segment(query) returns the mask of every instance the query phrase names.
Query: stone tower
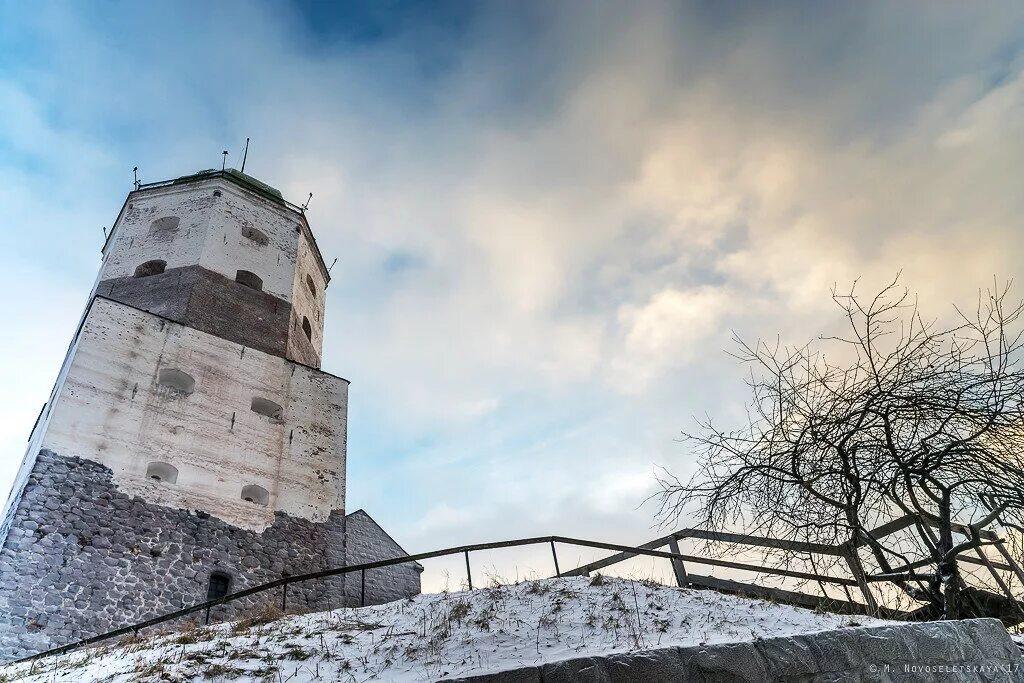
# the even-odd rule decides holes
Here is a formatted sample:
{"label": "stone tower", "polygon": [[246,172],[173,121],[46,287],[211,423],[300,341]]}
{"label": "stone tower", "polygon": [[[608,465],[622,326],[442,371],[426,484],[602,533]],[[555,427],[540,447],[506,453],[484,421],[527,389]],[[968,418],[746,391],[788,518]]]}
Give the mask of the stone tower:
{"label": "stone tower", "polygon": [[[0,522],[0,659],[10,659],[71,642],[281,577],[406,554],[365,512],[344,514],[348,381],[320,370],[325,296],[330,277],[303,212],[285,201],[278,191],[240,172],[210,171],[142,186],[129,194],[104,246],[100,274],[49,400],[32,430],[26,456]],[[382,601],[419,593],[419,566],[407,565],[366,577],[370,595],[362,585],[347,590],[342,578],[297,585],[288,591],[290,606],[318,609]],[[255,606],[253,602],[219,608],[219,619]]]}

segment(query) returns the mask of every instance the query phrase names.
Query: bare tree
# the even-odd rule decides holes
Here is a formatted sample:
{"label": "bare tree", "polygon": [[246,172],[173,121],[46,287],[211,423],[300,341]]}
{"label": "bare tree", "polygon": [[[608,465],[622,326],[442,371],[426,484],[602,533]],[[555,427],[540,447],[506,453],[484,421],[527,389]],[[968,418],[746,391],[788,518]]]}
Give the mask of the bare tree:
{"label": "bare tree", "polygon": [[[737,358],[750,366],[749,386],[752,394],[745,426],[728,432],[705,419],[696,432],[683,435],[700,457],[696,474],[686,483],[665,472],[661,478],[659,517],[666,523],[694,514],[699,524],[711,529],[730,529],[794,540],[868,547],[871,569],[888,577],[914,599],[929,604],[934,614],[956,619],[962,614],[962,582],[956,558],[960,553],[987,544],[982,529],[992,523],[1024,526],[1024,455],[1019,451],[1024,428],[1024,372],[1020,366],[1022,352],[1021,303],[1010,303],[1010,284],[981,293],[975,311],[955,310],[955,323],[943,326],[922,316],[917,301],[896,280],[872,297],[833,291],[833,298],[845,318],[845,333],[798,347],[745,342],[736,336]],[[917,519],[910,543],[872,537],[870,530],[907,514]]]}

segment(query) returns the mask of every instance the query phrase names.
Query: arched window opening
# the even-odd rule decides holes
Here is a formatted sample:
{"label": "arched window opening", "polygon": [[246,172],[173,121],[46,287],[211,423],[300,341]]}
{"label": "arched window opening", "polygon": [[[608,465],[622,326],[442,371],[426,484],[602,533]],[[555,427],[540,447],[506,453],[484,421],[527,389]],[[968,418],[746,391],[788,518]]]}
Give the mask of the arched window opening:
{"label": "arched window opening", "polygon": [[148,465],[146,473],[147,478],[159,482],[164,482],[172,484],[176,483],[178,471],[175,467],[167,463],[157,462],[153,462]]}
{"label": "arched window opening", "polygon": [[212,572],[209,579],[207,597],[207,601],[219,599],[229,594],[231,579],[230,575],[223,572]]}
{"label": "arched window opening", "polygon": [[244,486],[241,491],[241,497],[244,501],[263,506],[269,505],[269,492],[265,489],[255,484]]}
{"label": "arched window opening", "polygon": [[312,327],[309,320],[306,316],[303,316],[302,328],[305,334],[310,341],[312,340]]}
{"label": "arched window opening", "polygon": [[222,192],[219,190],[214,190],[213,192],[213,196],[216,197],[220,197],[222,196]]}
{"label": "arched window opening", "polygon": [[236,273],[236,281],[243,285],[258,291],[262,291],[262,287],[263,283],[262,279],[250,271],[238,270]]}
{"label": "arched window opening", "polygon": [[155,220],[151,223],[149,231],[151,233],[174,231],[178,228],[180,222],[180,218],[175,216],[166,216]]}
{"label": "arched window opening", "polygon": [[158,386],[168,388],[184,394],[190,394],[194,392],[195,386],[195,381],[192,376],[180,370],[172,368],[162,368],[158,374]]}
{"label": "arched window opening", "polygon": [[163,273],[166,267],[166,262],[162,260],[152,260],[144,263],[137,267],[134,273],[134,277],[146,277]]}
{"label": "arched window opening", "polygon": [[317,293],[314,281],[313,280],[310,275],[306,275],[306,284],[311,294],[315,297]]}
{"label": "arched window opening", "polygon": [[268,399],[260,397],[254,397],[251,402],[251,410],[256,413],[265,416],[274,420],[279,420],[282,418],[283,410],[282,406]]}
{"label": "arched window opening", "polygon": [[266,234],[259,230],[248,226],[242,228],[241,232],[244,237],[261,246],[267,245],[269,240]]}

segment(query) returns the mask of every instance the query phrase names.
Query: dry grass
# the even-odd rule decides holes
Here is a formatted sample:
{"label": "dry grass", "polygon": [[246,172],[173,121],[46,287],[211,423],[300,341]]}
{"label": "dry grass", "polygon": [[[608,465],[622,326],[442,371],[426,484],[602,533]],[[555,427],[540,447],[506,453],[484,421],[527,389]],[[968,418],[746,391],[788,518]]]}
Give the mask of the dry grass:
{"label": "dry grass", "polygon": [[215,635],[211,630],[201,627],[194,623],[190,623],[181,631],[179,636],[171,642],[180,645],[184,645],[211,640]]}
{"label": "dry grass", "polygon": [[254,612],[237,622],[232,629],[234,633],[240,633],[248,630],[254,627],[264,625],[280,619],[287,615],[273,604],[265,604]]}
{"label": "dry grass", "polygon": [[246,670],[232,665],[217,663],[208,666],[202,671],[204,678],[209,679],[235,679],[247,674]]}

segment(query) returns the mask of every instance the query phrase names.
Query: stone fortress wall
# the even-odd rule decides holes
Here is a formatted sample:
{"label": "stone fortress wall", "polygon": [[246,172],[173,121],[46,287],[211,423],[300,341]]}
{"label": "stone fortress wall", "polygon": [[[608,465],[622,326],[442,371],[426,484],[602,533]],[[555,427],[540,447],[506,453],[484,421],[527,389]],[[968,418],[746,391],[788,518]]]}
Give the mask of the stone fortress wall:
{"label": "stone fortress wall", "polygon": [[[216,582],[232,592],[289,576],[406,554],[364,511],[344,515],[348,381],[319,370],[327,272],[303,214],[286,205],[275,190],[235,172],[205,172],[131,193],[104,248],[104,265],[51,395],[30,437],[28,450],[0,524],[0,661],[69,643],[208,600]],[[344,576],[289,586],[288,609],[323,609],[389,600],[419,593],[419,566],[407,565],[372,573],[354,589]],[[230,618],[282,599],[278,590],[214,609],[213,619]]]}
{"label": "stone fortress wall", "polygon": [[[364,578],[359,571],[346,575],[345,589],[348,603],[354,606],[364,604],[369,605],[386,603],[420,593],[420,576],[424,568],[416,562],[367,570]],[[404,549],[396,542],[364,511],[360,509],[346,516],[346,558],[348,565],[355,565],[408,555]]]}
{"label": "stone fortress wall", "polygon": [[[336,512],[323,522],[314,522],[277,511],[273,523],[260,532],[240,528],[206,513],[150,503],[138,496],[129,496],[114,483],[111,469],[95,462],[44,451],[39,455],[0,556],[0,660],[12,659],[65,644],[205,601],[211,573],[220,571],[230,577],[232,592],[281,578],[284,572],[294,575],[338,566],[344,561],[343,512]],[[290,609],[325,609],[345,603],[342,583],[311,582],[289,586]],[[216,608],[213,619],[228,619],[267,603],[280,606],[280,592],[269,591],[245,601]]]}
{"label": "stone fortress wall", "polygon": [[[273,522],[275,510],[321,522],[344,505],[348,381],[103,298],[94,299],[84,325],[62,390],[40,448],[101,463],[112,470],[115,483],[125,492],[168,507],[202,510],[239,527],[261,530]],[[245,501],[242,488],[253,485],[266,492],[266,500]],[[149,469],[155,464],[171,466],[175,476],[155,475]],[[273,405],[274,416],[255,411],[260,400]]]}

